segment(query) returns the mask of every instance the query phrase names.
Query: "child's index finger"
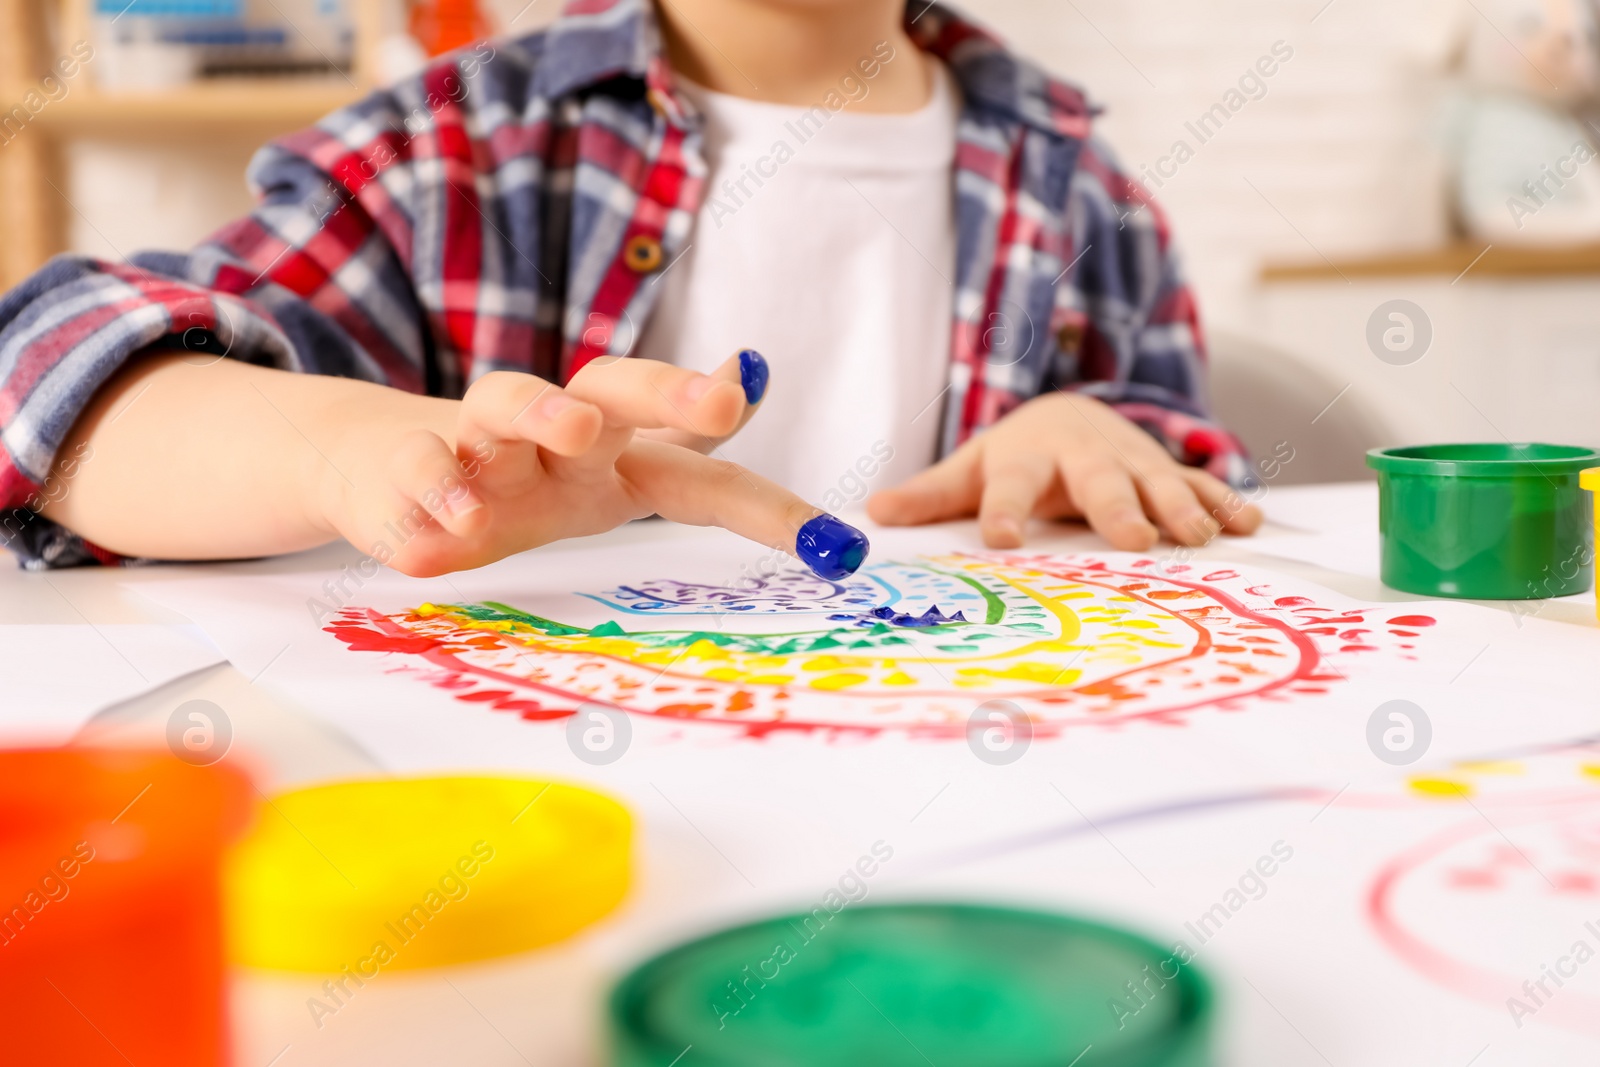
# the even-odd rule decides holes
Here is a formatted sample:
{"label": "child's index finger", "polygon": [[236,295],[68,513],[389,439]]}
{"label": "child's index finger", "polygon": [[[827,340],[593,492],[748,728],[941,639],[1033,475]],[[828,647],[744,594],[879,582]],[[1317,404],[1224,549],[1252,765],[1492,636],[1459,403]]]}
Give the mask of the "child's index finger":
{"label": "child's index finger", "polygon": [[617,469],[649,507],[666,519],[689,525],[720,526],[756,542],[795,555],[822,578],[837,582],[858,570],[871,550],[866,534],[768,480],[728,461],[711,458],[678,446],[647,440],[635,440],[618,456]]}

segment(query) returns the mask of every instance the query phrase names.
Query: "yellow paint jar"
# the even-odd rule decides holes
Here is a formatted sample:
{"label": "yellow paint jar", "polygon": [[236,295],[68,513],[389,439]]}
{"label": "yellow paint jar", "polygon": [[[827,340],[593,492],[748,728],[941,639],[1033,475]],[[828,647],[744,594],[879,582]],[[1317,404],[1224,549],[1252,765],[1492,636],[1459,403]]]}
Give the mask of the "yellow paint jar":
{"label": "yellow paint jar", "polygon": [[631,874],[631,817],[618,802],[580,787],[539,780],[483,776],[351,781],[294,790],[263,803],[253,831],[234,852],[227,876],[231,959],[248,967],[352,974],[365,981],[383,970],[449,965],[520,952],[564,939],[610,913],[625,896]]}

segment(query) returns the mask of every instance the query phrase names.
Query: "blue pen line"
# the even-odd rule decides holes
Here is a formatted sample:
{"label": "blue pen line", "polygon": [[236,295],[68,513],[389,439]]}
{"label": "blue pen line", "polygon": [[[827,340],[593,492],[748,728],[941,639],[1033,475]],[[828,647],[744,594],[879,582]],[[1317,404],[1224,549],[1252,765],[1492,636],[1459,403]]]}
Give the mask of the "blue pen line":
{"label": "blue pen line", "polygon": [[1327,795],[1328,790],[1310,787],[1277,787],[1271,789],[1185,800],[1147,808],[1137,808],[1111,815],[1093,822],[1085,820],[1057,826],[969,849],[953,851],[914,867],[923,874],[944,871],[977,861],[1025,851],[1088,833],[1097,833],[1109,827],[1133,824],[1165,818],[1262,803],[1319,799]]}

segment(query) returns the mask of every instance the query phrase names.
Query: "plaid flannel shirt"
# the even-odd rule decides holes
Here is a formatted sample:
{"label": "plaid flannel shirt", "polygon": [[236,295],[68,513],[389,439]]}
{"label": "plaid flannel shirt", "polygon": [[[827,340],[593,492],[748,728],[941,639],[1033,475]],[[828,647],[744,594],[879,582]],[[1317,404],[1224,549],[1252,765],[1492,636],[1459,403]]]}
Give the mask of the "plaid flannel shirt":
{"label": "plaid flannel shirt", "polygon": [[[71,463],[57,451],[91,395],[135,353],[168,348],[304,372],[353,377],[452,398],[485,372],[513,369],[563,382],[593,357],[624,353],[636,332],[616,327],[646,322],[659,287],[644,283],[686,247],[707,176],[698,115],[674,89],[650,0],[571,0],[554,26],[517,40],[488,42],[448,55],[418,75],[260,150],[249,171],[260,205],[187,254],[143,253],[122,264],[61,255],[0,301],[0,530],[27,567],[125,561],[37,515],[40,508],[70,488]],[[955,168],[957,246],[953,326],[939,445],[945,453],[1028,399],[1058,388],[1101,398],[1156,437],[1175,457],[1243,486],[1251,472],[1239,442],[1205,417],[1203,346],[1193,299],[1179,274],[1164,216],[1090,135],[1092,112],[1079,90],[1051,78],[948,9],[911,0],[906,25],[915,43],[947,64],[963,92]]]}

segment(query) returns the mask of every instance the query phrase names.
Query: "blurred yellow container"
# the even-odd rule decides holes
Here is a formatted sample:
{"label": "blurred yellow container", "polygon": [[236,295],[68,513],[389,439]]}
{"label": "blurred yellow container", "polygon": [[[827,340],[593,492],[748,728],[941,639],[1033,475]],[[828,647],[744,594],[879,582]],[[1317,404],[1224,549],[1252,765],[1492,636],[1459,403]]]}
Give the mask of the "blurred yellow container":
{"label": "blurred yellow container", "polygon": [[582,788],[539,780],[483,777],[351,781],[297,790],[273,798],[261,809],[253,832],[236,850],[227,876],[232,961],[257,968],[351,974],[365,980],[383,971],[455,964],[524,951],[566,938],[611,912],[627,892],[631,871],[631,818],[618,802]]}
{"label": "blurred yellow container", "polygon": [[[1582,469],[1579,474],[1579,485],[1581,489],[1588,490],[1593,494],[1592,499],[1597,537],[1594,542],[1595,546],[1600,546],[1600,467]],[[1597,585],[1597,617],[1600,617],[1600,585]]]}

